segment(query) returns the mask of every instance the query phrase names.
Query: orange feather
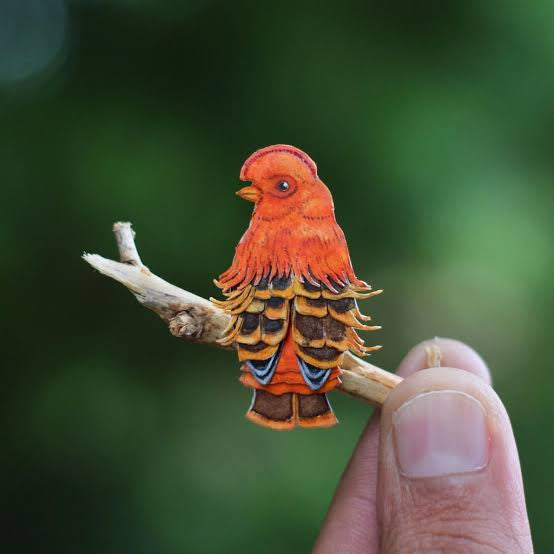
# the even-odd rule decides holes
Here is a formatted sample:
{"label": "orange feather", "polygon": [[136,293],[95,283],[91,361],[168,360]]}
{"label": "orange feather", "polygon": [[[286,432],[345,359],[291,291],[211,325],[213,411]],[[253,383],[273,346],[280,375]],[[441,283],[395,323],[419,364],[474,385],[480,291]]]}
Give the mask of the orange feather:
{"label": "orange feather", "polygon": [[[252,282],[255,286],[263,277],[283,276],[293,274],[299,281],[322,282],[332,291],[336,291],[334,284],[345,285],[349,282],[360,288],[368,288],[367,284],[356,277],[351,262],[344,234],[335,219],[333,201],[330,191],[317,175],[316,165],[305,153],[291,146],[277,145],[264,148],[251,155],[244,164],[240,176],[241,180],[253,182],[250,190],[243,196],[257,199],[249,227],[236,247],[236,253],[230,268],[220,276],[219,281],[225,291],[234,287],[241,289]],[[283,181],[287,182],[290,188],[282,193],[278,188],[278,184]]]}

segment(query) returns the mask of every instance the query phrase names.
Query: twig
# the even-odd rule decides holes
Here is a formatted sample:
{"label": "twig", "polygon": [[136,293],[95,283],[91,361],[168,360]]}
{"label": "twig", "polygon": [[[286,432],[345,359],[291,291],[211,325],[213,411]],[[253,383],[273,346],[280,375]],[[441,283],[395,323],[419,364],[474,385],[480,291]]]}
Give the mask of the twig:
{"label": "twig", "polygon": [[441,367],[442,359],[442,353],[439,347],[436,343],[436,336],[435,339],[435,343],[431,343],[425,347],[426,355],[427,368]]}
{"label": "twig", "polygon": [[112,229],[115,235],[116,240],[120,257],[120,262],[126,263],[140,267],[144,267],[141,261],[134,241],[136,234],[132,228],[131,224],[127,222],[115,222]]}
{"label": "twig", "polygon": [[[207,300],[173,285],[150,272],[141,262],[134,240],[135,235],[130,223],[119,222],[114,224],[113,229],[119,250],[120,262],[114,261],[95,254],[84,254],[83,259],[101,273],[119,282],[129,289],[143,306],[155,312],[168,324],[170,332],[175,336],[194,342],[219,346],[216,341],[227,324],[230,317]],[[342,367],[341,384],[338,389],[349,395],[377,405],[382,405],[394,387],[402,381],[401,377],[386,371],[347,352]]]}

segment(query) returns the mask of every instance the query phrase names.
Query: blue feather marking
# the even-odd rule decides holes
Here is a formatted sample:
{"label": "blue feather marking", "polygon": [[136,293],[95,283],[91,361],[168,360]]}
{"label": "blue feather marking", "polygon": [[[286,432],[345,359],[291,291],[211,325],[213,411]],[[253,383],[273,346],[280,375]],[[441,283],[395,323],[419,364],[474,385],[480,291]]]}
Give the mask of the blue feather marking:
{"label": "blue feather marking", "polygon": [[297,356],[298,365],[304,380],[310,389],[315,391],[320,389],[326,382],[331,372],[331,369],[320,369],[306,362]]}
{"label": "blue feather marking", "polygon": [[254,361],[246,360],[246,364],[252,374],[260,384],[267,385],[271,380],[274,374],[280,356],[281,346],[274,354],[272,357],[266,360]]}

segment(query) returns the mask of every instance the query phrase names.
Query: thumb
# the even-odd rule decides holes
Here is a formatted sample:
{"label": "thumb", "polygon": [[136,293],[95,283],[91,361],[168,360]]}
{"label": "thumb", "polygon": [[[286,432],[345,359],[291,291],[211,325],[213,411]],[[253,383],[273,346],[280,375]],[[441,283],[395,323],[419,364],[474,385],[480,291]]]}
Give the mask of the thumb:
{"label": "thumb", "polygon": [[484,381],[466,371],[449,368],[435,368],[417,372],[407,378],[391,394],[382,411],[378,475],[377,509],[381,532],[381,547],[384,552],[456,551],[473,552],[532,552],[532,547],[517,451],[508,415],[496,394]]}

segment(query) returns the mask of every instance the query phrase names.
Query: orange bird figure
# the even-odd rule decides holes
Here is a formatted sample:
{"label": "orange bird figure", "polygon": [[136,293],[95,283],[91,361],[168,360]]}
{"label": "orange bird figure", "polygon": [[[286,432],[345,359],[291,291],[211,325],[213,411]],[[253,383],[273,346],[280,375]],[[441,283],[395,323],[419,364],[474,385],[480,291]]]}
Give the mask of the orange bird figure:
{"label": "orange bird figure", "polygon": [[254,390],[252,402],[246,417],[255,423],[275,429],[291,429],[295,427],[329,427],[338,422],[325,395],[340,383],[340,367],[346,350],[362,356],[381,347],[367,347],[355,331],[380,329],[360,323],[371,319],[359,312],[356,300],[380,294],[355,276],[344,234],[335,219],[333,201],[329,189],[318,177],[316,163],[306,154],[293,146],[275,145],[258,150],[247,159],[241,170],[240,179],[252,183],[237,192],[239,196],[255,203],[250,225],[238,244],[232,264],[215,282],[227,299],[212,301],[232,316],[220,340],[223,345],[236,345],[242,366],[241,383]]}

